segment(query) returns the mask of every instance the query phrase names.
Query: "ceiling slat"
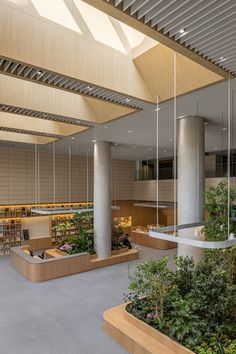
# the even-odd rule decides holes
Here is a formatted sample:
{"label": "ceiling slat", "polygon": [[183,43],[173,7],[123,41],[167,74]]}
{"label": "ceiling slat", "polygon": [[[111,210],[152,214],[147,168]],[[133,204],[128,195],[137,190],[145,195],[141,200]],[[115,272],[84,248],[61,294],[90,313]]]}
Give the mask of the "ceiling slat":
{"label": "ceiling slat", "polygon": [[[193,51],[197,62],[203,62],[202,57],[227,72],[230,68],[230,73],[236,76],[236,72],[232,71],[232,67],[227,66],[228,61],[226,60],[222,63],[219,58],[222,57],[232,56],[232,50],[235,50],[236,36],[236,1],[234,0],[170,0],[125,0],[121,1],[117,0],[109,1],[109,6],[99,5],[97,6],[95,0],[84,0],[90,3],[111,15],[110,6],[115,6],[117,11],[125,12],[126,16],[130,16],[137,21],[141,22],[142,26],[145,24],[162,35],[155,38],[163,38],[163,44],[167,43],[170,48],[177,48],[171,45],[171,41],[165,41],[163,34],[172,40],[177,42],[180,48],[179,53],[185,53],[188,57],[187,50],[191,50],[189,57],[193,59]],[[228,73],[224,73],[216,68],[216,72],[221,72],[225,78]],[[98,0],[97,3],[106,2],[108,0]],[[124,19],[124,16],[114,16],[117,18]],[[199,54],[199,61],[196,59]],[[143,33],[148,33],[145,29]],[[181,47],[185,47],[184,52]]]}

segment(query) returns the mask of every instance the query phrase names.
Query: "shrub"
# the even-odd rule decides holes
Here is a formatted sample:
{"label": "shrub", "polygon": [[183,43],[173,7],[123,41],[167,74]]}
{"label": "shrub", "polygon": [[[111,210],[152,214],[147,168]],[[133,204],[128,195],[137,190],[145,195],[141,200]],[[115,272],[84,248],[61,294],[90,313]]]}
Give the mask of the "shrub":
{"label": "shrub", "polygon": [[193,259],[180,257],[175,259],[177,270],[172,273],[168,268],[168,261],[166,257],[161,260],[151,260],[139,265],[134,273],[130,278],[130,291],[126,299],[132,302],[127,305],[127,310],[140,319],[186,346],[198,354],[235,353],[236,324],[235,326],[236,313],[235,309],[236,299],[235,272],[235,266],[229,266],[229,262],[235,259],[235,248],[227,250],[207,250],[198,265],[194,265]]}

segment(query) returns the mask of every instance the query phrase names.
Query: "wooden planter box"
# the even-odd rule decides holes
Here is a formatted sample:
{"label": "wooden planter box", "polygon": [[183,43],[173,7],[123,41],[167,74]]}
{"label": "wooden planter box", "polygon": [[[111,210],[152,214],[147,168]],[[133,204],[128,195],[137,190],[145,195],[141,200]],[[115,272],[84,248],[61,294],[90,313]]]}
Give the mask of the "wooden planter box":
{"label": "wooden planter box", "polygon": [[123,304],[107,310],[103,313],[104,323],[104,328],[105,332],[120,344],[125,347],[128,352],[134,354],[195,354],[193,352],[152,327],[130,314],[126,310],[126,304]]}
{"label": "wooden planter box", "polygon": [[37,257],[32,257],[24,252],[25,245],[24,247],[15,247],[11,248],[10,253],[11,264],[30,281],[35,282],[39,282],[56,278],[73,274],[91,270],[120,263],[134,260],[139,258],[139,253],[137,249],[122,249],[122,251],[111,255],[110,257],[103,259],[98,258],[96,255],[90,255],[89,253],[85,253],[70,255],[67,254],[42,260]]}
{"label": "wooden planter box", "polygon": [[164,240],[160,240],[156,238],[152,237],[150,237],[148,233],[144,233],[139,232],[131,231],[131,238],[132,242],[145,246],[157,249],[163,250],[176,248],[177,246],[175,242],[166,241]]}

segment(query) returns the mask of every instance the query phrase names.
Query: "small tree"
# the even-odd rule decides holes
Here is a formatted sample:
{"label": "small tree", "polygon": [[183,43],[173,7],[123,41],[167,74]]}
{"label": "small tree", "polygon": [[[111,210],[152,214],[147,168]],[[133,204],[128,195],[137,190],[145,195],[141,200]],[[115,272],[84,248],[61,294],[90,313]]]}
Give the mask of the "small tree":
{"label": "small tree", "polygon": [[167,292],[171,286],[172,282],[171,272],[168,268],[168,259],[169,258],[165,257],[160,260],[149,260],[148,262],[141,264],[137,267],[137,271],[131,276],[130,281],[130,285],[129,289],[132,291],[135,296],[142,297],[146,297],[149,303],[153,306],[156,316],[163,320],[164,314],[164,299]]}

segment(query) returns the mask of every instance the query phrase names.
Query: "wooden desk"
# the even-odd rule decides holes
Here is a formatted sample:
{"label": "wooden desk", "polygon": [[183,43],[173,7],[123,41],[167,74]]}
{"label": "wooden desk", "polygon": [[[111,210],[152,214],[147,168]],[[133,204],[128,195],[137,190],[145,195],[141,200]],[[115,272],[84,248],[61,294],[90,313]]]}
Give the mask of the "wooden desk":
{"label": "wooden desk", "polygon": [[45,254],[46,258],[56,258],[68,255],[67,253],[55,248],[54,249],[50,249],[45,251]]}

